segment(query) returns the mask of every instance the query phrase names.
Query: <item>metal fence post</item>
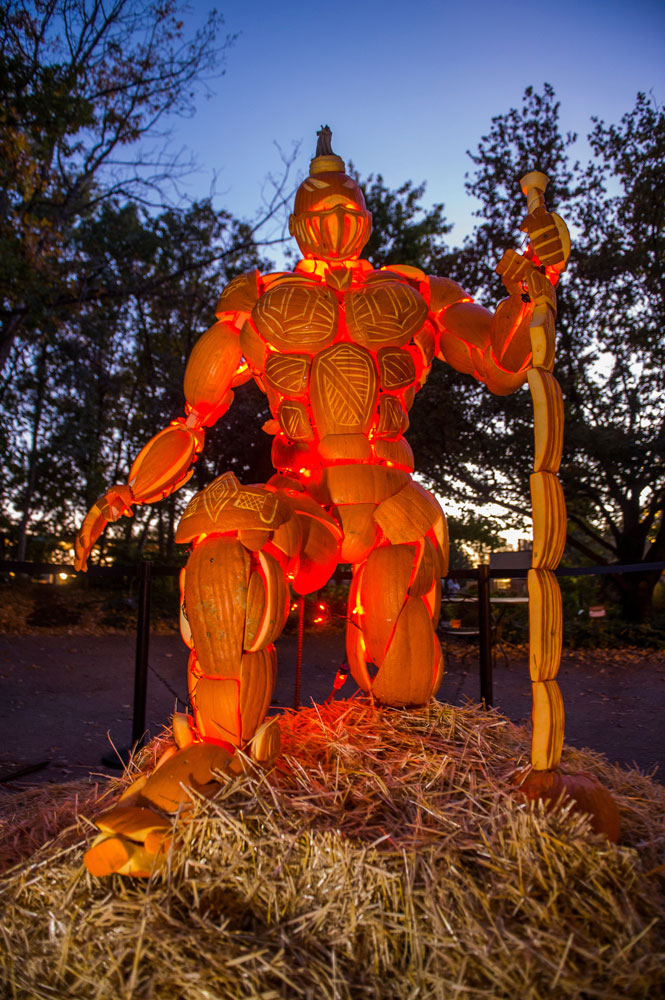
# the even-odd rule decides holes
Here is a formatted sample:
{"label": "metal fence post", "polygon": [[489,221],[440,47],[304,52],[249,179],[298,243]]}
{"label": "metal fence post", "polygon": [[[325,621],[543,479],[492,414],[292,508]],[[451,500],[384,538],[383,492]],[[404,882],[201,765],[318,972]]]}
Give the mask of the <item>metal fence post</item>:
{"label": "metal fence post", "polygon": [[297,710],[300,706],[300,694],[301,678],[305,615],[305,595],[299,597],[299,612],[297,642],[297,649],[296,670],[294,688],[294,709]]}
{"label": "metal fence post", "polygon": [[136,750],[144,744],[146,732],[146,710],[149,640],[150,632],[150,614],[152,567],[152,562],[148,561],[138,564],[139,595],[134,688],[134,701],[131,743]]}
{"label": "metal fence post", "polygon": [[481,702],[485,708],[491,708],[493,704],[492,647],[492,631],[490,593],[490,569],[489,564],[479,564],[478,569],[478,606],[480,669],[480,694]]}

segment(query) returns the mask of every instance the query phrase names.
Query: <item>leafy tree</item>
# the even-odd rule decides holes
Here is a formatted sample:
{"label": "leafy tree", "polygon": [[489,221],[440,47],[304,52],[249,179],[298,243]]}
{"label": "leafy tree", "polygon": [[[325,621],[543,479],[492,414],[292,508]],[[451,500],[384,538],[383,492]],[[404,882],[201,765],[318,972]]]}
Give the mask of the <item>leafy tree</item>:
{"label": "leafy tree", "polygon": [[[472,158],[476,168],[467,188],[481,198],[480,225],[458,253],[441,259],[439,269],[496,302],[498,279],[491,271],[504,250],[515,243],[525,208],[518,187],[519,178],[530,169],[541,168],[550,175],[547,204],[568,219],[573,232],[573,254],[558,293],[558,341],[556,373],[565,395],[566,431],[561,475],[569,513],[568,546],[594,562],[631,564],[665,559],[665,490],[663,396],[665,378],[663,328],[665,306],[663,276],[665,181],[665,112],[642,94],[617,126],[597,121],[589,138],[594,156],[587,168],[569,164],[567,149],[576,137],[560,135],[557,103],[550,86],[539,95],[528,87],[521,108],[497,117]],[[454,386],[449,373],[437,370],[422,394],[429,405],[414,413],[412,441],[419,465],[436,487],[481,502],[499,502],[516,517],[528,518],[528,481],[531,451],[531,411],[526,390],[509,397],[494,397],[458,375]],[[618,576],[624,615],[637,620],[647,614],[659,570]],[[430,419],[438,399],[445,412],[441,427]]]}
{"label": "leafy tree", "polygon": [[188,114],[206,76],[219,73],[227,41],[217,42],[222,19],[214,10],[203,26],[188,35],[178,0],[113,0],[108,6],[89,0],[73,3],[68,0],[10,0],[0,7],[0,252],[4,261],[0,318],[0,370],[5,366],[16,335],[37,329],[45,315],[66,315],[89,294],[89,275],[82,274],[73,244],[77,226],[107,199],[152,198],[180,176],[186,165],[164,150],[149,148],[147,140],[159,141],[162,120],[169,114]]}
{"label": "leafy tree", "polygon": [[[184,369],[195,340],[214,319],[214,305],[221,287],[240,271],[266,263],[242,241],[238,249],[237,221],[203,201],[184,209],[169,209],[155,217],[130,204],[116,206],[107,202],[97,217],[86,220],[77,230],[77,252],[100,288],[125,287],[125,295],[91,297],[67,321],[46,330],[38,343],[16,344],[12,351],[13,377],[6,385],[2,405],[10,455],[17,456],[7,464],[9,503],[23,512],[15,530],[18,556],[25,555],[28,529],[54,538],[73,531],[82,514],[113,481],[123,481],[133,460],[148,439],[182,413]],[[179,494],[154,508],[141,509],[134,520],[124,520],[110,532],[116,552],[126,559],[132,546],[145,544],[156,524],[163,559],[172,555],[174,525],[187,497]],[[197,474],[201,485],[245,456],[234,435],[220,428],[206,446],[207,458]]]}

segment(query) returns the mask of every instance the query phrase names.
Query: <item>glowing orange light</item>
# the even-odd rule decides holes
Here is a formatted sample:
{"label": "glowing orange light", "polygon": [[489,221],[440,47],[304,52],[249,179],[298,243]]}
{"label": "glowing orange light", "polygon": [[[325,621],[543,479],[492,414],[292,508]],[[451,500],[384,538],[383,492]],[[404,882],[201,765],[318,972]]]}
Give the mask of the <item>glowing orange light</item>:
{"label": "glowing orange light", "polygon": [[323,617],[319,616],[314,619],[314,622],[315,624],[320,623],[324,620]]}
{"label": "glowing orange light", "polygon": [[326,610],[326,605],[323,603],[319,603],[319,605],[318,606],[320,610]]}

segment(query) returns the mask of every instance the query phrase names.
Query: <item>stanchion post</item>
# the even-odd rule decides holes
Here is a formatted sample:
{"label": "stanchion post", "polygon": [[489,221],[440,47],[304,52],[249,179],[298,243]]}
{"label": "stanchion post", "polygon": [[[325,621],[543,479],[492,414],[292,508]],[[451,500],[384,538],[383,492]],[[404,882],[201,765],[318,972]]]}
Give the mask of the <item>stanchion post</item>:
{"label": "stanchion post", "polygon": [[138,750],[145,740],[148,662],[150,627],[150,616],[152,565],[150,561],[140,563],[138,568],[139,596],[136,649],[135,666],[133,718],[131,743],[134,748]]}
{"label": "stanchion post", "polygon": [[294,709],[298,710],[300,706],[300,692],[304,630],[305,610],[305,596],[299,597],[299,613],[297,643],[297,651],[296,670],[294,690]]}
{"label": "stanchion post", "polygon": [[485,708],[491,708],[493,704],[492,647],[492,633],[490,591],[490,568],[488,564],[479,564],[478,569],[478,610],[480,666],[480,694],[481,702]]}

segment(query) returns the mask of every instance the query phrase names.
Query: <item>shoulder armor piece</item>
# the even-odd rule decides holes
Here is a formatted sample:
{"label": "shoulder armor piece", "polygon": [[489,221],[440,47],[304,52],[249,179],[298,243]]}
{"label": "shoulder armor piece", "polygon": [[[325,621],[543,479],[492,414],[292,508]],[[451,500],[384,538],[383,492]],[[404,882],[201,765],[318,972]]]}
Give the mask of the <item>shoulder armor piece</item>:
{"label": "shoulder armor piece", "polygon": [[319,283],[312,277],[305,274],[290,272],[275,272],[263,276],[262,284],[264,292],[283,285],[305,285],[309,286]]}
{"label": "shoulder armor piece", "polygon": [[429,282],[431,297],[430,307],[431,311],[435,313],[454,304],[463,301],[473,301],[471,296],[456,282],[448,278],[433,276],[429,276]]}
{"label": "shoulder armor piece", "polygon": [[225,312],[243,312],[250,313],[259,296],[259,288],[258,284],[260,275],[257,269],[239,275],[230,282],[225,288],[216,307],[215,312],[218,316]]}
{"label": "shoulder armor piece", "polygon": [[426,280],[426,274],[421,269],[408,265],[388,265],[380,270],[391,272],[418,284]]}

